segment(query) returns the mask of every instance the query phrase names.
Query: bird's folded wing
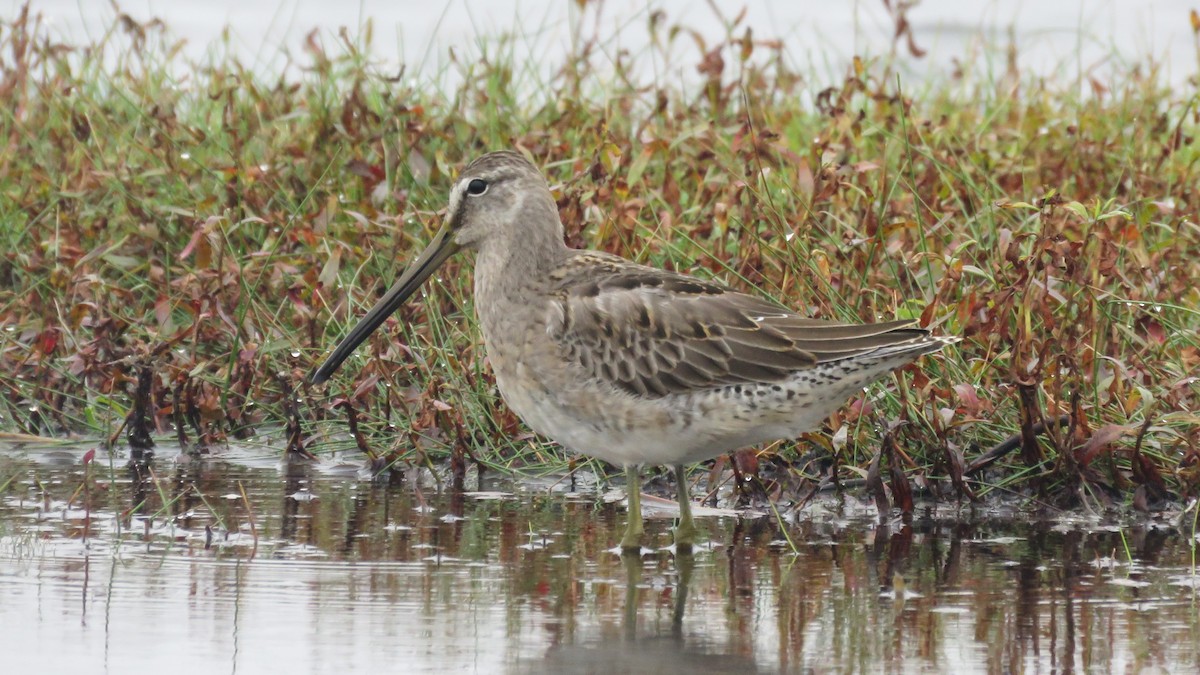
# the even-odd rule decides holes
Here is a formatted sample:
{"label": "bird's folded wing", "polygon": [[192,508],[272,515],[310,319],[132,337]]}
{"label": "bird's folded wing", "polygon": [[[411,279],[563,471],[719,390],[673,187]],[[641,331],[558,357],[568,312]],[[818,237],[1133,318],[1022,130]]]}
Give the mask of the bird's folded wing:
{"label": "bird's folded wing", "polygon": [[720,284],[639,265],[615,257],[589,252],[569,259],[553,273],[555,299],[548,317],[547,332],[566,355],[592,376],[633,394],[650,398],[739,384],[780,382],[815,364],[855,356],[884,347],[922,338],[928,333],[905,321],[861,325],[843,324],[802,317],[766,300],[740,293]]}

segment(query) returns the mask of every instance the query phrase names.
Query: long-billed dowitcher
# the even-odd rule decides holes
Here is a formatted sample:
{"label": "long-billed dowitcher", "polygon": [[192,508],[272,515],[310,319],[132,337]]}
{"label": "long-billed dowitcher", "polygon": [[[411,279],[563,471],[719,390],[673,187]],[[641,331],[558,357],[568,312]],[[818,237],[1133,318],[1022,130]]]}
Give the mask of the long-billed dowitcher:
{"label": "long-billed dowitcher", "polygon": [[321,383],[450,256],[461,249],[476,250],[474,278],[475,307],[498,387],[506,403],[534,430],[571,450],[625,466],[628,482],[628,524],[620,546],[637,550],[643,531],[640,504],[640,467],[646,464],[672,465],[677,481],[680,518],[674,535],[678,549],[690,548],[696,534],[682,466],[765,441],[794,437],[819,425],[848,396],[889,371],[952,342],[902,320],[858,326],[803,317],[776,304],[711,281],[640,265],[610,254],[567,248],[555,201],[539,169],[515,151],[487,153],[467,166],[452,186],[444,226],[402,276],[311,375],[312,382]]}

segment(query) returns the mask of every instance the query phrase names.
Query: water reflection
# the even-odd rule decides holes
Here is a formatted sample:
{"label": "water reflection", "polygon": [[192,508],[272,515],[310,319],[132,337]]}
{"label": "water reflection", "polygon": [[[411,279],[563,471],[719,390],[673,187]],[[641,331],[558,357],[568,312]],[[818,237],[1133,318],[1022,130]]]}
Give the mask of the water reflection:
{"label": "water reflection", "polygon": [[[0,459],[0,634],[5,635],[7,666],[100,672],[232,672],[357,670],[367,672],[595,672],[1012,671],[1159,670],[1192,672],[1200,669],[1197,580],[1190,563],[1195,538],[1150,521],[1115,528],[1087,519],[1036,522],[1009,514],[929,512],[911,522],[880,523],[853,503],[816,505],[784,530],[772,518],[704,520],[712,547],[678,558],[665,548],[637,558],[612,553],[622,531],[624,510],[589,493],[551,492],[534,481],[468,480],[468,490],[441,490],[426,472],[413,471],[390,483],[363,481],[354,467],[335,462],[279,464],[271,452],[234,451],[219,460],[174,464],[160,459],[140,469],[83,467],[59,449],[6,448]],[[647,535],[662,545],[669,543],[669,520],[647,522]]]}
{"label": "water reflection", "polygon": [[[685,632],[684,618],[689,588],[695,564],[694,555],[686,554],[676,559],[668,587],[659,590],[644,577],[644,560],[630,556],[623,558],[625,573],[622,631],[620,638],[602,638],[578,644],[556,643],[549,648],[544,658],[519,662],[509,669],[514,673],[652,673],[675,672],[708,673],[755,673],[759,670],[752,655],[727,654],[703,632]],[[648,625],[638,623],[643,611],[640,594],[657,592],[663,596],[659,598],[661,607],[670,604],[670,621],[653,621]]]}

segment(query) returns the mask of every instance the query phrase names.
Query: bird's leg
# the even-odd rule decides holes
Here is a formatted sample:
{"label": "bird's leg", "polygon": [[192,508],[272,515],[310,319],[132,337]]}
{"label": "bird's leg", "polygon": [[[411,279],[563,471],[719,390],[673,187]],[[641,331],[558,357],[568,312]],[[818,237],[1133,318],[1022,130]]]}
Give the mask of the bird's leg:
{"label": "bird's leg", "polygon": [[627,482],[627,527],[620,544],[621,548],[625,551],[640,551],[643,532],[643,525],[640,501],[640,465],[627,465],[625,469]]}
{"label": "bird's leg", "polygon": [[677,465],[673,467],[677,484],[678,497],[680,512],[679,522],[675,530],[675,539],[676,551],[682,553],[690,553],[695,542],[697,531],[692,516],[690,498],[688,494],[686,474],[682,465]]}

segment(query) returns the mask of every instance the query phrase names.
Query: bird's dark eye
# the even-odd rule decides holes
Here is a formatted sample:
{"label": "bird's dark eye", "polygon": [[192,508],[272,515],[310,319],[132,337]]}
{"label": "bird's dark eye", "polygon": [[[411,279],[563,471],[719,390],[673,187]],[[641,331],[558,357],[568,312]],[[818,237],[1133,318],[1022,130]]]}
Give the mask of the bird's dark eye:
{"label": "bird's dark eye", "polygon": [[484,194],[487,190],[489,186],[487,182],[484,180],[476,178],[470,181],[467,186],[467,194],[471,196],[478,196]]}

